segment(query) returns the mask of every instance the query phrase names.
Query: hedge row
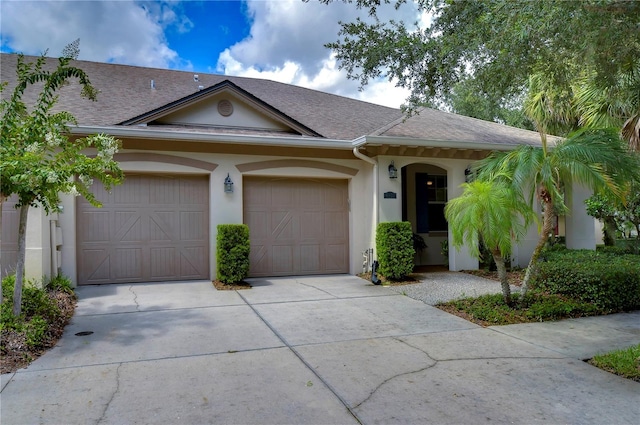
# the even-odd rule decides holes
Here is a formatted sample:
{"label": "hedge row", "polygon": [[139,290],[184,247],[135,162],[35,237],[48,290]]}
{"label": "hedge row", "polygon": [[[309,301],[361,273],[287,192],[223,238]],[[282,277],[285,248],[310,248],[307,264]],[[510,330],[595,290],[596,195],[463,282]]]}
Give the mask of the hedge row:
{"label": "hedge row", "polygon": [[592,303],[603,309],[613,311],[620,311],[640,309],[640,257],[636,255],[622,255],[605,251],[575,250],[559,250],[551,252],[546,252],[532,281],[532,287],[547,292],[564,295],[583,301]]}

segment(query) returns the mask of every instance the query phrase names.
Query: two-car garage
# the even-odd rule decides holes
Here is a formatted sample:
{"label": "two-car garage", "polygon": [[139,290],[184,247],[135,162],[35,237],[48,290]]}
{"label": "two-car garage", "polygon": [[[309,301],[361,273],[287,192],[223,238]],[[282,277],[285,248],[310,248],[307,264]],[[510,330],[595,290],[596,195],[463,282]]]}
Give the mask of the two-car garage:
{"label": "two-car garage", "polygon": [[[209,176],[138,174],[128,174],[124,183],[108,193],[98,184],[93,185],[94,194],[103,204],[103,208],[95,208],[82,198],[78,198],[76,214],[76,241],[78,284],[97,284],[210,279],[211,274],[210,225]],[[273,276],[338,273],[349,273],[349,256],[348,181],[336,179],[313,179],[266,177],[244,177],[242,202],[244,221],[250,227],[251,249],[251,276]],[[213,201],[214,208],[224,208],[224,198],[219,205]]]}

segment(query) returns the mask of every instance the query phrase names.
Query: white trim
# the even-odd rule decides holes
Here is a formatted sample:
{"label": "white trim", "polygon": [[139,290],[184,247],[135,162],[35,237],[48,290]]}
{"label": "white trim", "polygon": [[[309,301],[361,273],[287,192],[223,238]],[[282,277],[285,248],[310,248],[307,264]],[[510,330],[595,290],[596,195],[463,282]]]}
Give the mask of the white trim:
{"label": "white trim", "polygon": [[167,140],[195,141],[206,143],[222,143],[246,145],[251,144],[292,147],[300,147],[353,150],[352,142],[348,140],[329,139],[295,136],[289,137],[264,136],[229,134],[216,134],[201,132],[182,132],[150,129],[146,127],[98,126],[86,126],[82,125],[70,127],[72,135],[85,135],[103,133],[116,137],[120,137],[144,139]]}
{"label": "white trim", "polygon": [[366,145],[394,145],[420,147],[442,147],[458,149],[477,150],[512,150],[521,145],[521,143],[508,144],[500,143],[467,142],[461,141],[449,141],[422,139],[416,139],[400,137],[374,136],[362,136],[351,141],[353,147],[360,147]]}

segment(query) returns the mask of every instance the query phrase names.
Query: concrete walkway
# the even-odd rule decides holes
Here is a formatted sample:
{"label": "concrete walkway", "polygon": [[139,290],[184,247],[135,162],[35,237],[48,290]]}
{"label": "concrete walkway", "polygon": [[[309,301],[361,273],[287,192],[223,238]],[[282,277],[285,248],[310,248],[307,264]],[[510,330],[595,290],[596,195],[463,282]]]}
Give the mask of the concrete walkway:
{"label": "concrete walkway", "polygon": [[96,286],[80,288],[77,312],[58,345],[27,368],[2,377],[0,423],[5,424],[404,424],[548,423],[587,424],[637,424],[640,413],[640,385],[599,370],[581,361],[597,353],[640,343],[640,312],[559,322],[483,328],[387,288],[373,285],[356,277],[345,275],[296,278],[253,279],[253,289],[242,291],[216,291],[210,282]]}

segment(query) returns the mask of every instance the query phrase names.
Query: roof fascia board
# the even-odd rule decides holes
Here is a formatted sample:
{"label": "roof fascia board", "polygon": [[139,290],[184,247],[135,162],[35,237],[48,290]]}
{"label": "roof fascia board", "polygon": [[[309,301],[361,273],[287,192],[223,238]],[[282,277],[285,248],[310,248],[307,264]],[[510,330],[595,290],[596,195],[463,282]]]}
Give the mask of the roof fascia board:
{"label": "roof fascia board", "polygon": [[217,134],[198,132],[173,132],[151,129],[147,127],[99,126],[91,126],[82,125],[69,127],[72,135],[83,136],[102,133],[117,137],[137,139],[144,139],[190,141],[206,143],[216,143],[260,145],[290,147],[337,149],[352,150],[353,146],[350,140],[318,138],[312,138],[303,136],[285,137],[226,134]]}
{"label": "roof fascia board", "polygon": [[469,142],[457,141],[449,141],[422,139],[404,138],[381,136],[362,136],[352,141],[352,147],[362,147],[368,144],[375,145],[388,145],[409,146],[432,147],[444,147],[460,149],[485,150],[489,150],[506,151],[515,149],[519,144],[510,145],[506,144],[494,143]]}
{"label": "roof fascia board", "polygon": [[189,105],[227,91],[231,92],[238,97],[271,118],[283,123],[304,135],[320,137],[323,136],[312,129],[302,124],[275,108],[228,80],[225,80],[217,84],[206,89],[204,89],[146,113],[122,122],[118,125],[128,125],[145,124]]}

